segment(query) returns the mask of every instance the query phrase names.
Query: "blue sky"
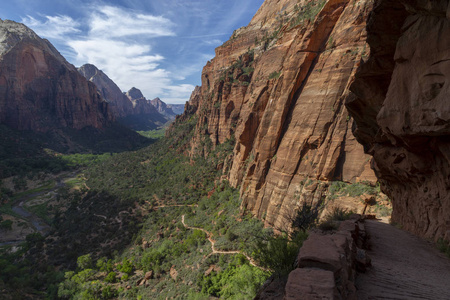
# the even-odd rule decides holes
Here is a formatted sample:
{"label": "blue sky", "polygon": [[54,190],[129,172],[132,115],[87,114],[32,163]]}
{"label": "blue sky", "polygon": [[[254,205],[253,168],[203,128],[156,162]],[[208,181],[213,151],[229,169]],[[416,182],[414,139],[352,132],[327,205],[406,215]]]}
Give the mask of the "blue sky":
{"label": "blue sky", "polygon": [[214,49],[227,40],[235,29],[247,25],[264,0],[126,0],[119,1],[27,0],[6,0],[0,2],[0,18],[24,23],[42,37],[47,38],[63,55],[68,61],[78,67],[85,63],[92,63],[105,72],[124,92],[134,86],[140,89],[149,100],[158,97],[168,103],[183,103],[188,99],[194,87],[200,84],[202,67],[214,56]]}

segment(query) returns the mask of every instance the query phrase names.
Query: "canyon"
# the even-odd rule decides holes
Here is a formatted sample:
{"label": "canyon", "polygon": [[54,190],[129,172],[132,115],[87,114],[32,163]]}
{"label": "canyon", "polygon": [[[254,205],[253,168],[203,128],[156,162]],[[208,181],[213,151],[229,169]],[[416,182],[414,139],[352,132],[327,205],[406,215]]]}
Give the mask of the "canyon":
{"label": "canyon", "polygon": [[[125,93],[102,71],[89,63],[76,70],[46,41],[21,24],[5,20],[0,27],[0,122],[16,129],[43,131],[65,127],[80,130],[86,127],[105,128],[117,119],[136,130],[153,129],[176,117],[162,140],[149,147],[118,154],[108,153],[102,157],[64,157],[81,163],[66,190],[51,189],[57,200],[48,211],[52,212],[56,226],[50,237],[29,249],[38,263],[44,255],[58,267],[75,268],[75,260],[87,255],[103,259],[114,257],[114,280],[101,268],[88,269],[100,283],[96,292],[120,286],[122,295],[173,298],[190,293],[224,298],[235,273],[254,280],[252,289],[264,282],[275,269],[252,256],[285,238],[286,248],[299,236],[304,235],[294,252],[302,245],[292,272],[285,274],[287,285],[274,275],[259,292],[257,299],[344,299],[390,297],[395,293],[424,298],[431,288],[434,299],[449,298],[445,283],[450,273],[448,259],[438,253],[434,243],[445,245],[450,253],[450,114],[447,97],[450,92],[448,68],[450,1],[338,0],[266,0],[248,25],[234,31],[230,39],[215,50],[217,55],[203,67],[200,86],[195,88],[181,115],[175,116],[176,109],[157,98],[149,101],[135,86]],[[322,216],[336,208],[365,209],[358,214],[343,213],[349,220],[331,221],[331,229],[321,229],[319,220],[314,219],[316,227],[306,234],[307,227],[292,228],[298,214],[308,208],[324,210]],[[366,207],[381,199],[379,189],[385,194],[383,201],[394,206],[390,225],[365,218]],[[76,282],[84,271],[78,264],[77,275],[71,271],[59,285],[58,294],[69,296],[89,290],[84,282]],[[350,197],[348,186],[366,187],[371,192]],[[131,263],[129,273],[121,268]],[[264,238],[265,248],[257,242]]]}

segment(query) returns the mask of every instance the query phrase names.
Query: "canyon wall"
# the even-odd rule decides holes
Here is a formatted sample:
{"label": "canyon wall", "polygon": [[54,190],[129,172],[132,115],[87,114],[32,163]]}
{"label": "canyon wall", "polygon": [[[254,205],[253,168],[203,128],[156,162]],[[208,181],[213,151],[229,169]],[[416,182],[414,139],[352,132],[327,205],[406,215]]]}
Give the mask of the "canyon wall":
{"label": "canyon wall", "polygon": [[[241,186],[242,208],[265,220],[266,225],[282,229],[302,203],[319,204],[325,197],[328,181],[339,180],[350,182],[377,181],[369,166],[370,157],[364,154],[363,149],[352,134],[353,121],[344,106],[355,73],[361,62],[368,57],[369,49],[366,45],[366,19],[372,8],[372,1],[337,0],[327,1],[267,0],[261,7],[248,26],[236,30],[228,41],[216,49],[216,57],[205,65],[202,75],[202,85],[195,90],[186,106],[184,115],[177,117],[178,122],[186,120],[195,113],[198,118],[195,134],[188,152],[192,155],[207,152],[209,148],[230,139],[235,141],[234,151],[224,169],[232,185]],[[204,140],[205,134],[210,139]]]}
{"label": "canyon wall", "polygon": [[116,118],[118,122],[126,126],[135,130],[150,130],[158,128],[168,121],[173,119],[175,115],[172,110],[167,108],[166,104],[158,98],[150,101],[146,99],[140,90],[133,87],[127,93],[123,93],[117,85],[102,71],[92,64],[86,64],[77,69],[83,76],[88,80],[96,85],[98,91],[104,100],[108,102],[111,113]]}
{"label": "canyon wall", "polygon": [[104,72],[100,70],[95,66],[91,64],[86,64],[78,68],[79,73],[83,75],[86,79],[92,82],[96,85],[98,90],[102,96],[109,104],[110,109],[113,115],[119,118],[127,116],[133,113],[133,105],[131,101],[124,95],[120,89]]}
{"label": "canyon wall", "polygon": [[381,188],[393,201],[393,209],[392,220],[411,232],[429,238],[444,238],[450,241],[450,108],[448,100],[450,92],[450,63],[450,20],[449,1],[384,1],[377,2],[368,24],[368,42],[370,46],[370,56],[367,62],[362,65],[351,88],[354,94],[349,96],[346,104],[357,124],[355,134],[363,145],[367,153],[373,156],[372,166],[381,184]]}
{"label": "canyon wall", "polygon": [[97,92],[95,85],[87,81],[83,76],[79,74],[74,66],[68,63],[48,41],[40,38],[31,30],[22,24],[6,20],[0,20],[0,122],[16,129],[27,130],[45,131],[57,128],[68,128],[81,129],[85,127],[103,128],[113,118],[108,109],[108,105]]}

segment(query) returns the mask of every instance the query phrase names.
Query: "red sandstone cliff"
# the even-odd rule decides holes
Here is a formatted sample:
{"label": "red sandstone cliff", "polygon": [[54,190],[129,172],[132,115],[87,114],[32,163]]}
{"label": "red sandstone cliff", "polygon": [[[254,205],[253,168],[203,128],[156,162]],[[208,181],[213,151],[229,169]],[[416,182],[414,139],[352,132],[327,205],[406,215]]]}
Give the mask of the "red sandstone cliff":
{"label": "red sandstone cliff", "polygon": [[74,66],[68,63],[48,41],[40,38],[31,30],[22,24],[6,20],[0,20],[0,122],[16,129],[23,129],[41,131],[65,127],[79,129],[86,127],[103,128],[112,118],[108,109],[108,105],[97,92],[95,85],[89,82],[79,74]]}
{"label": "red sandstone cliff", "polygon": [[382,190],[392,198],[394,211],[391,219],[407,229],[419,235],[436,239],[442,237],[450,241],[450,109],[448,98],[450,94],[449,75],[450,38],[449,1],[392,1],[385,0],[377,2],[368,24],[368,41],[371,51],[369,59],[361,68],[352,87],[354,94],[349,97],[346,104],[357,124],[355,134],[367,152],[373,156],[372,166],[381,184]]}
{"label": "red sandstone cliff", "polygon": [[204,67],[202,75],[202,86],[194,91],[184,114],[177,120],[183,120],[193,113],[197,114],[198,122],[190,153],[207,151],[202,140],[204,134],[210,137],[213,146],[234,136],[236,140],[233,156],[230,160],[228,177],[233,186],[241,185],[242,207],[265,220],[267,225],[283,228],[286,216],[297,209],[301,202],[318,203],[323,200],[328,180],[342,180],[351,182],[363,180],[376,181],[369,167],[369,159],[352,134],[353,121],[348,115],[343,103],[349,92],[349,86],[360,63],[367,55],[365,21],[372,7],[372,1],[339,0],[321,1],[267,0],[261,7],[248,26],[235,31],[230,40],[216,50],[216,57]]}

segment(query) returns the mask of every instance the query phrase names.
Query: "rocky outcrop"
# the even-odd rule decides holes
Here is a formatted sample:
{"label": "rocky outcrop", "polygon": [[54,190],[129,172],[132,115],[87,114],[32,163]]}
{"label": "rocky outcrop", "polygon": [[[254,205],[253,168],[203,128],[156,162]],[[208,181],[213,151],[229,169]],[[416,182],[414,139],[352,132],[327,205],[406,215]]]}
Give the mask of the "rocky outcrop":
{"label": "rocky outcrop", "polygon": [[381,184],[381,188],[393,200],[393,209],[392,220],[411,232],[429,238],[444,238],[450,241],[450,129],[450,109],[448,103],[448,97],[450,93],[448,67],[450,52],[448,1],[385,1],[377,1],[368,25],[368,41],[371,50],[369,60],[362,65],[351,88],[354,94],[349,96],[346,104],[357,124],[355,134],[368,154],[373,155],[372,166]]}
{"label": "rocky outcrop", "polygon": [[343,104],[361,60],[367,57],[365,21],[372,8],[372,1],[341,0],[337,1],[304,1],[283,0],[279,1],[265,1],[248,26],[236,30],[230,40],[216,49],[216,57],[204,67],[202,75],[202,86],[194,91],[183,116],[177,118],[178,122],[188,119],[189,114],[195,113],[198,118],[196,129],[189,154],[205,153],[210,148],[229,139],[236,141],[227,176],[234,186],[241,185],[242,208],[264,219],[267,226],[283,227],[286,223],[286,212],[293,212],[304,202],[316,204],[321,202],[327,190],[327,182],[331,180],[342,180],[350,182],[366,180],[372,181],[376,180],[369,166],[369,158],[351,133],[354,125]]}
{"label": "rocky outcrop", "polygon": [[164,102],[159,98],[158,97],[154,99],[149,102],[156,108],[159,113],[163,115],[167,118],[170,119],[174,119],[176,115],[172,109]]}
{"label": "rocky outcrop", "polygon": [[133,105],[131,101],[124,95],[120,89],[104,72],[100,70],[95,66],[91,64],[86,64],[77,69],[86,79],[92,82],[96,85],[98,90],[104,99],[108,102],[112,113],[118,118],[121,118],[133,114]]}
{"label": "rocky outcrop", "polygon": [[74,66],[68,63],[54,47],[46,40],[41,39],[31,30],[22,24],[7,20],[0,20],[0,122],[15,129],[40,131],[44,132],[52,129],[65,128],[81,129],[85,127],[103,128],[113,118],[108,109],[108,105],[97,92],[95,85],[89,82],[79,74]]}
{"label": "rocky outcrop", "polygon": [[288,281],[285,288],[285,294],[284,299],[356,299],[355,276],[357,270],[365,270],[366,266],[370,266],[370,260],[367,256],[364,250],[360,248],[365,242],[367,236],[365,232],[364,224],[357,218],[345,221],[340,224],[339,231],[333,234],[314,233],[310,235],[303,245],[299,252],[297,268],[289,274]]}

